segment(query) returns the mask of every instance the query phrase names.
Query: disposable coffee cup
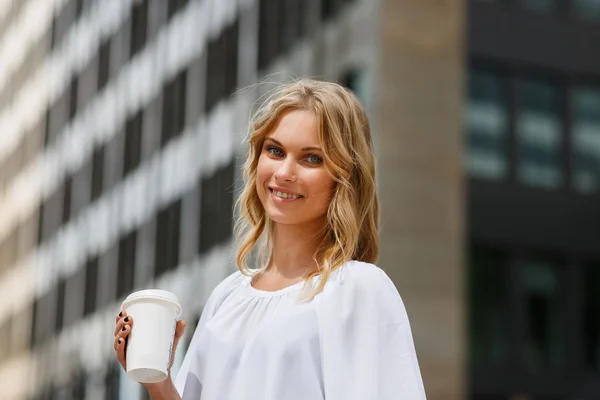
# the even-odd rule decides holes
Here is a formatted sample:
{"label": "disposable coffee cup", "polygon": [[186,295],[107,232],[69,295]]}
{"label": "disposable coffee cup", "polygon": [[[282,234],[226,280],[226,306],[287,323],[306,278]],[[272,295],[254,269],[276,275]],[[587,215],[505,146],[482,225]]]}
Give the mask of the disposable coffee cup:
{"label": "disposable coffee cup", "polygon": [[121,308],[133,319],[133,326],[129,335],[126,353],[127,374],[129,378],[141,383],[154,383],[163,381],[168,377],[168,373],[177,321],[181,317],[182,310],[176,296],[172,293],[164,290],[151,289],[143,290],[131,294],[124,301]]}

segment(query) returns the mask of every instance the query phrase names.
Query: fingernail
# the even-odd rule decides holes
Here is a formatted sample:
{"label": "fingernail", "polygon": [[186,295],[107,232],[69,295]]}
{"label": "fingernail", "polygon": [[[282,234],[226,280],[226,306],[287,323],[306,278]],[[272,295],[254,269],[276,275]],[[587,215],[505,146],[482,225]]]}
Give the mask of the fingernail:
{"label": "fingernail", "polygon": [[126,329],[126,327],[124,327],[123,326],[122,331],[125,331]]}
{"label": "fingernail", "polygon": [[127,317],[123,320],[126,322],[130,321],[129,320],[129,317]]}
{"label": "fingernail", "polygon": [[122,343],[122,339],[120,337],[118,340],[119,345],[120,344]]}
{"label": "fingernail", "polygon": [[120,312],[119,315],[119,317],[122,317],[122,312]]}

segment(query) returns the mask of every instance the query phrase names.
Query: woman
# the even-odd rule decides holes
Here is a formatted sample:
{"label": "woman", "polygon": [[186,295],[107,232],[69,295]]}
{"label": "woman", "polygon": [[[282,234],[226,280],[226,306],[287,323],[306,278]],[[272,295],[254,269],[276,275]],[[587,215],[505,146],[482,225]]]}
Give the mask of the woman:
{"label": "woman", "polygon": [[[378,201],[376,191],[374,159],[369,124],[365,112],[353,94],[337,84],[310,80],[301,80],[281,87],[255,116],[249,138],[249,154],[243,171],[245,186],[238,200],[239,218],[236,225],[238,270],[215,288],[207,302],[175,382],[170,377],[162,383],[145,385],[153,399],[252,400],[350,400],[425,399],[425,394],[405,307],[394,285],[385,273],[374,265],[378,252]],[[115,350],[122,367],[126,366],[124,347],[133,322],[123,313],[116,317]],[[247,262],[252,253],[260,268],[249,269]],[[176,343],[183,333],[185,322],[179,322],[176,332]]]}

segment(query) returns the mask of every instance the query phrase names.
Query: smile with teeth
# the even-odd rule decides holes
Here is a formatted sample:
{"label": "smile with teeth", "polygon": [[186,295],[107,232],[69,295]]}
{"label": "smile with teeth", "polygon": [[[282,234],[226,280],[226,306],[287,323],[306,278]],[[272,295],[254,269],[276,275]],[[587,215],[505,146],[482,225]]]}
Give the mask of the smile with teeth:
{"label": "smile with teeth", "polygon": [[271,191],[276,197],[284,199],[295,199],[303,197],[300,195],[294,195],[283,192],[278,191],[271,189],[270,188]]}

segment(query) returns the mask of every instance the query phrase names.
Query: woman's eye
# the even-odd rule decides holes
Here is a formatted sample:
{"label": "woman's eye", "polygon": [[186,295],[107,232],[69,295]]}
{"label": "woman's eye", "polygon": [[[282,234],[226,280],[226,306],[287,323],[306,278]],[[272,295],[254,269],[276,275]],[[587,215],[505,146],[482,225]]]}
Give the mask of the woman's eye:
{"label": "woman's eye", "polygon": [[281,150],[281,149],[274,147],[269,147],[266,149],[268,153],[273,155],[279,157],[283,155],[283,153]]}
{"label": "woman's eye", "polygon": [[310,155],[307,157],[307,161],[312,164],[319,164],[323,162],[323,159],[320,157],[316,155]]}

